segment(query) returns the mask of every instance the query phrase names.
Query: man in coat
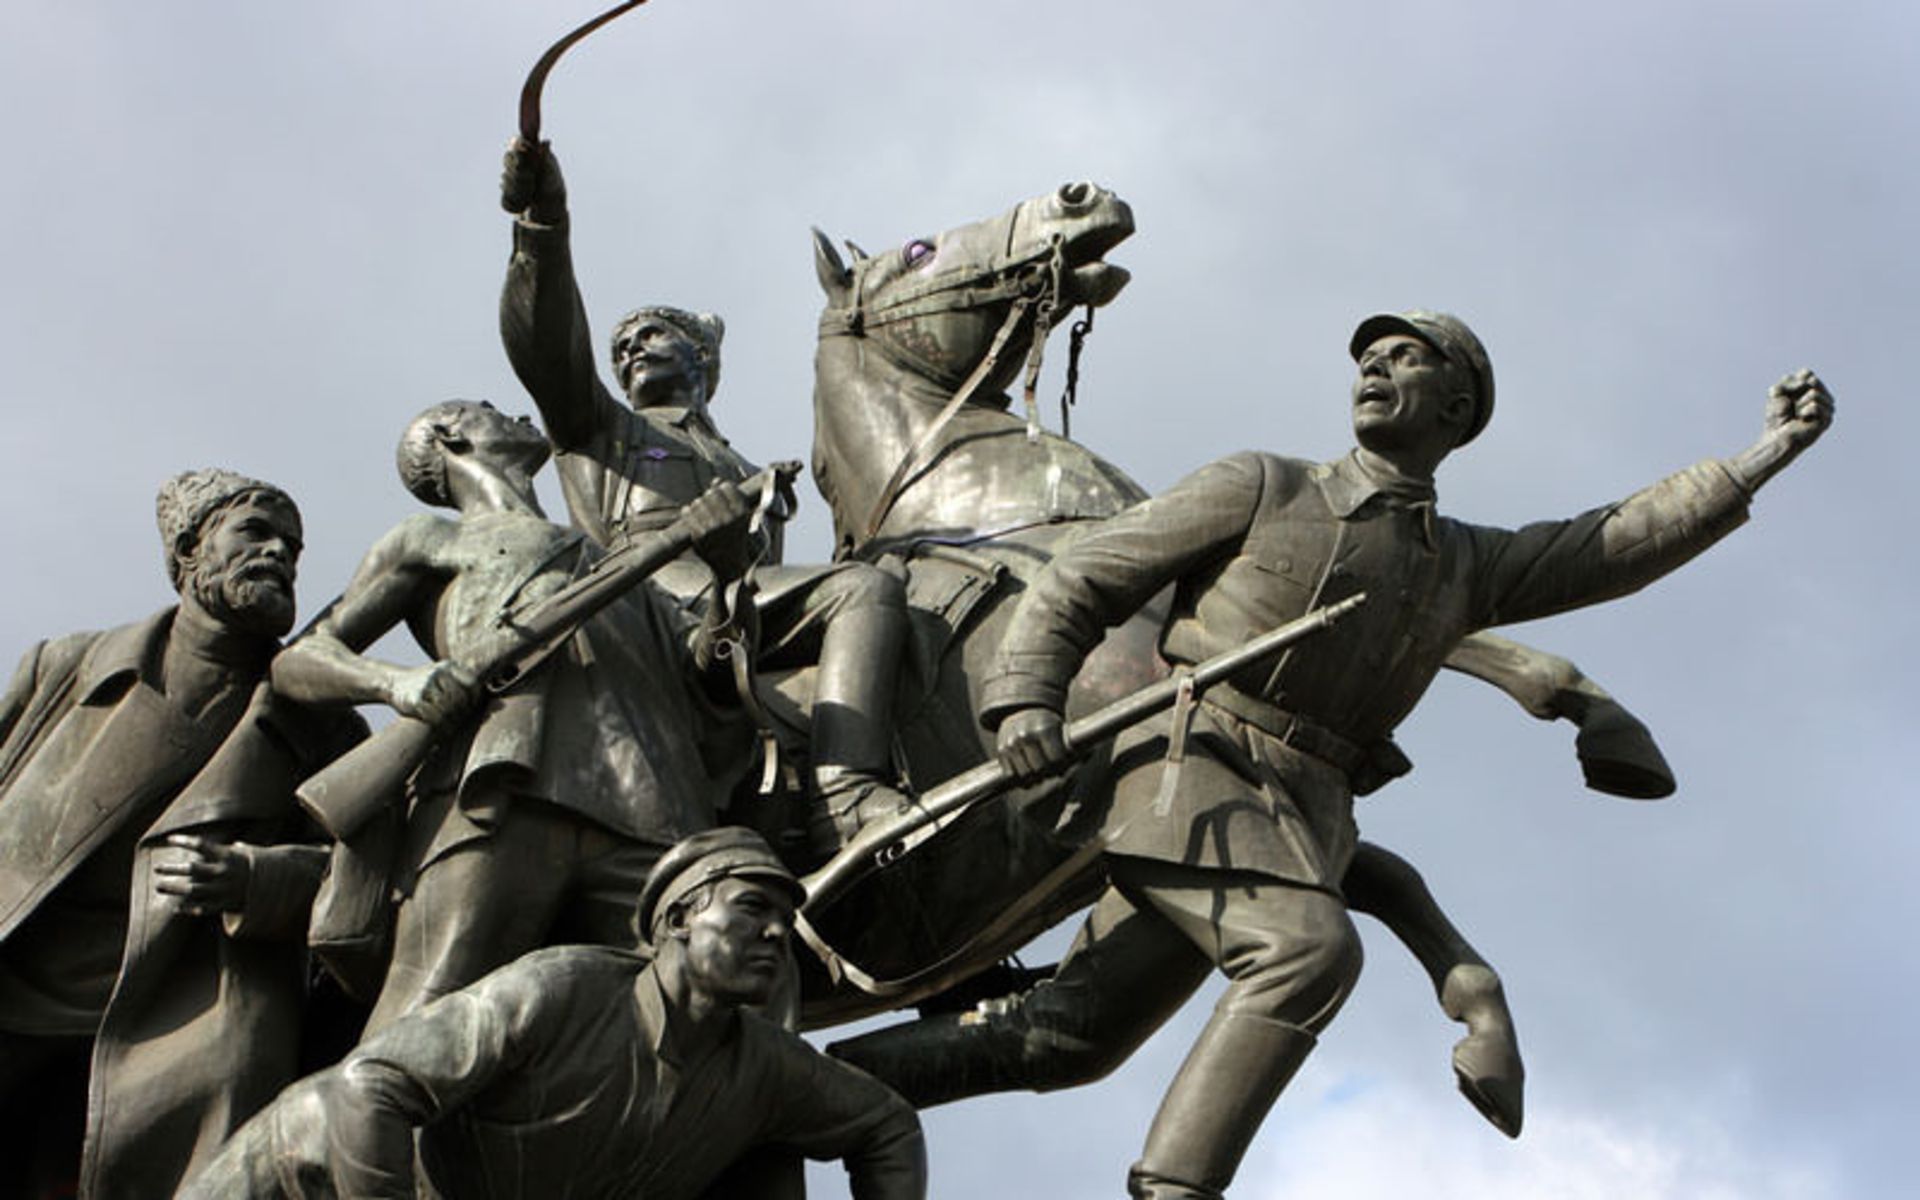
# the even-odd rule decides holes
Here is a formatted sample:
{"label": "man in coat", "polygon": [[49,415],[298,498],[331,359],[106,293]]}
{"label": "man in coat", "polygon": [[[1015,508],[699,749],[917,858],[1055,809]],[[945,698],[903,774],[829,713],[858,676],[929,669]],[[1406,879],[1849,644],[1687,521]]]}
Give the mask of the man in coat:
{"label": "man in coat", "polygon": [[988,1013],[884,1031],[834,1048],[923,1104],[1004,1088],[1066,1086],[1100,1077],[1124,1059],[1217,967],[1230,983],[1167,1094],[1128,1182],[1135,1198],[1219,1198],[1268,1110],[1348,994],[1361,968],[1361,948],[1339,886],[1357,842],[1351,787],[1466,634],[1626,595],[1682,564],[1743,522],[1753,492],[1825,431],[1833,401],[1810,371],[1786,376],[1769,395],[1761,439],[1735,459],[1699,463],[1626,499],[1572,518],[1505,530],[1449,520],[1434,513],[1434,468],[1486,425],[1494,402],[1491,365],[1479,340],[1457,317],[1418,311],[1363,320],[1349,345],[1360,372],[1351,392],[1355,451],[1326,465],[1249,452],[1218,461],[1076,541],[1025,593],[984,698],[983,719],[998,727],[1001,758],[1024,780],[1065,763],[1061,711],[1069,681],[1100,636],[1169,584],[1176,588],[1160,649],[1175,666],[1192,665],[1314,608],[1364,591],[1367,604],[1329,632],[1207,692],[1198,704],[1124,734],[1114,748],[1118,781],[1105,831],[1112,884],[1054,979]]}
{"label": "man in coat", "polygon": [[[357,719],[319,716],[275,701],[262,683],[269,661],[293,621],[295,565],[302,545],[299,512],[281,489],[225,471],[205,470],[174,477],[158,493],[158,518],[177,606],[125,627],[52,639],[28,651],[0,702],[0,1103],[15,1120],[54,1119],[44,1139],[10,1122],[10,1136],[40,1159],[40,1183],[71,1182],[73,1139],[57,1126],[64,1081],[88,1080],[79,1194],[100,1198],[165,1194],[294,1073],[308,908],[326,859],[320,849],[282,842],[299,827],[290,789],[294,778],[352,740]],[[24,1156],[7,1169],[37,1175]]]}

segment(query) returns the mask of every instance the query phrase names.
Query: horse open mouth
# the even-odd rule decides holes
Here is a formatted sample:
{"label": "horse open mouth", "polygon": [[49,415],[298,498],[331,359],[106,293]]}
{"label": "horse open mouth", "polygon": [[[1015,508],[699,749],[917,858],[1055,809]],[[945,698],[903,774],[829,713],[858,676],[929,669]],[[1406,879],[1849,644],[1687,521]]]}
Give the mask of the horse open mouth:
{"label": "horse open mouth", "polygon": [[1099,307],[1110,303],[1128,283],[1131,277],[1127,269],[1100,260],[1071,269],[1065,281],[1066,303],[1070,305],[1084,305]]}

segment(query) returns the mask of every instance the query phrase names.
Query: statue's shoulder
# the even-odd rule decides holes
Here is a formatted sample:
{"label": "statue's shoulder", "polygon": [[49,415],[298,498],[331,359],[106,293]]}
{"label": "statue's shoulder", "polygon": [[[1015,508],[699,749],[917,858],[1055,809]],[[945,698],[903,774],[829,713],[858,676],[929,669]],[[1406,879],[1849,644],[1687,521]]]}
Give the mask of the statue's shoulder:
{"label": "statue's shoulder", "polygon": [[471,987],[484,1007],[520,1014],[513,1021],[531,1028],[566,1022],[571,1013],[594,1008],[599,998],[631,988],[634,979],[648,966],[647,960],[636,954],[607,947],[564,944],[535,950],[492,972]]}
{"label": "statue's shoulder", "polygon": [[500,970],[541,982],[553,982],[568,978],[633,977],[648,967],[649,959],[632,951],[597,945],[559,945],[542,948],[528,953]]}
{"label": "statue's shoulder", "polygon": [[1313,479],[1319,465],[1306,460],[1291,458],[1265,451],[1245,450],[1214,461],[1190,478],[1203,486],[1236,488],[1255,492],[1261,503],[1281,502],[1292,497]]}

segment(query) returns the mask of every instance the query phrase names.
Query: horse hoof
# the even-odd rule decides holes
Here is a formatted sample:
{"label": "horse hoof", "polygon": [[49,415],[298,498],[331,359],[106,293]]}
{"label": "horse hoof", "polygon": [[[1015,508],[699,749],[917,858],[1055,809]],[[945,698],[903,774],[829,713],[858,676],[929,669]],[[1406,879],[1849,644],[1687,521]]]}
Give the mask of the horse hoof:
{"label": "horse hoof", "polygon": [[1441,1002],[1448,1016],[1465,1024],[1470,1032],[1454,1046],[1452,1062],[1459,1090],[1489,1122],[1509,1137],[1519,1137],[1524,1117],[1524,1066],[1499,977],[1491,968],[1478,964],[1461,964],[1451,968],[1442,987]]}
{"label": "horse hoof", "polygon": [[1575,746],[1587,786],[1592,790],[1626,798],[1647,800],[1667,797],[1675,791],[1676,783],[1670,767],[1646,726],[1624,709],[1614,706],[1590,713],[1577,734]]}
{"label": "horse hoof", "polygon": [[1454,1047],[1453,1066],[1459,1091],[1489,1122],[1511,1139],[1520,1136],[1524,1118],[1524,1068],[1519,1058],[1517,1046],[1511,1039],[1491,1034],[1473,1033],[1460,1040]]}

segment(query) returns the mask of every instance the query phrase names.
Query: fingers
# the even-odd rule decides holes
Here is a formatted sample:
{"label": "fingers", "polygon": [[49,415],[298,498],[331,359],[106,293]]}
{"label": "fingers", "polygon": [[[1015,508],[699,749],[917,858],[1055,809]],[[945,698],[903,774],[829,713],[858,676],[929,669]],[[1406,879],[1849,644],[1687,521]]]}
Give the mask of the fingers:
{"label": "fingers", "polygon": [[152,868],[156,893],[180,899],[182,910],[194,916],[236,909],[242,907],[249,871],[245,853],[233,845],[193,835],[175,834],[167,837],[163,845],[179,853],[156,858]]}
{"label": "fingers", "polygon": [[470,671],[448,659],[425,666],[407,669],[395,676],[391,689],[390,703],[397,713],[440,727],[462,717],[480,698],[479,682]]}
{"label": "fingers", "polygon": [[1826,386],[1812,370],[1804,368],[1784,376],[1769,389],[1766,416],[1768,427],[1785,434],[1797,445],[1804,446],[1833,423],[1834,400]]}
{"label": "fingers", "polygon": [[1019,783],[1030,783],[1062,770],[1071,760],[1060,715],[1046,709],[1028,709],[1014,714],[1002,724],[997,745],[997,757]]}
{"label": "fingers", "polygon": [[502,208],[511,213],[520,213],[531,209],[549,184],[546,177],[551,159],[546,141],[530,143],[516,134],[510,141],[503,157],[501,185]]}

